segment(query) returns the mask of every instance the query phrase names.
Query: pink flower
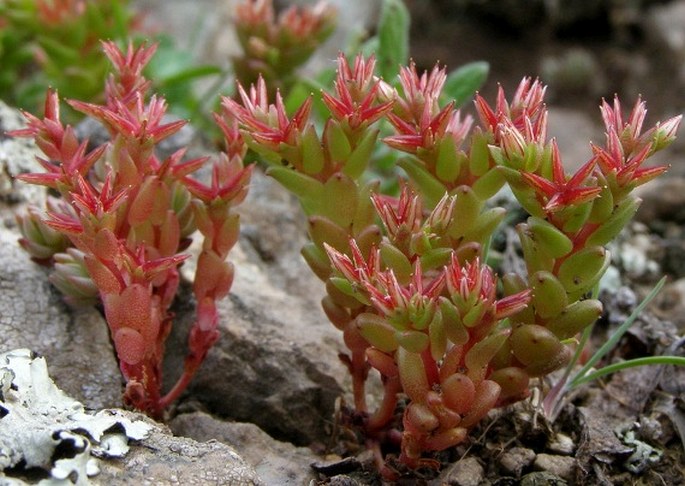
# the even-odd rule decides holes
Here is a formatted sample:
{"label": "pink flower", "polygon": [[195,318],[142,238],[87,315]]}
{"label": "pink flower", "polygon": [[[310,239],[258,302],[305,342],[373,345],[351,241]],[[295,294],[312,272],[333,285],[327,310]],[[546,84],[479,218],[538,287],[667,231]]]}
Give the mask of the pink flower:
{"label": "pink flower", "polygon": [[394,92],[395,105],[394,112],[387,117],[399,134],[384,138],[384,142],[392,147],[405,152],[416,154],[419,149],[428,150],[433,149],[437,141],[445,137],[451,137],[458,149],[467,136],[472,124],[473,119],[469,116],[462,119],[460,112],[454,109],[454,103],[450,103],[440,110],[439,103],[439,98],[446,78],[445,69],[435,66],[429,74],[426,70],[419,76],[413,63],[408,67],[403,67],[400,72],[400,79],[403,89],[403,96]]}
{"label": "pink flower", "polygon": [[212,173],[212,177],[210,185],[206,185],[188,176],[182,178],[184,184],[192,194],[202,200],[206,205],[218,200],[237,204],[243,200],[247,194],[247,187],[251,177],[252,171],[254,166],[243,167],[240,158],[229,159],[225,154],[221,154],[220,158],[213,168]]}
{"label": "pink flower", "polygon": [[118,134],[131,139],[135,139],[150,144],[156,144],[177,132],[186,124],[186,120],[176,120],[162,125],[163,118],[166,112],[166,101],[162,98],[152,97],[146,105],[142,93],[135,92],[133,101],[129,107],[118,99],[114,100],[109,107],[87,103],[76,100],[69,100],[69,104],[75,109],[83,113],[99,120],[114,134]]}
{"label": "pink flower", "polygon": [[423,212],[423,207],[421,199],[417,194],[413,193],[409,187],[405,185],[402,189],[399,199],[377,194],[372,195],[372,202],[386,229],[389,238],[394,241],[408,237],[420,230],[422,224]]}
{"label": "pink flower", "polygon": [[556,141],[552,139],[552,181],[533,173],[522,173],[523,180],[535,190],[543,205],[545,211],[552,213],[574,205],[578,205],[593,199],[602,191],[601,187],[595,186],[583,186],[595,167],[596,158],[592,159],[584,165],[568,180],[564,171]]}
{"label": "pink flower", "polygon": [[73,130],[70,126],[64,127],[60,121],[59,104],[59,98],[57,92],[48,89],[45,103],[44,116],[42,120],[26,112],[22,113],[27,121],[28,127],[10,132],[11,136],[26,137],[33,137],[36,143],[48,159],[38,157],[37,159],[44,169],[44,173],[21,174],[16,177],[28,183],[44,185],[59,190],[63,187],[70,187],[75,183],[73,179],[76,175],[86,176],[93,165],[103,154],[107,147],[106,143],[86,154],[88,140],[79,143]]}
{"label": "pink flower", "polygon": [[108,106],[113,100],[118,100],[124,104],[135,102],[136,93],[145,94],[148,90],[151,83],[142,74],[144,68],[153,56],[158,46],[156,43],[148,47],[144,44],[136,48],[129,42],[126,52],[121,51],[114,42],[106,41],[102,43],[103,50],[115,68],[117,76],[112,76],[107,80],[105,93]]}
{"label": "pink flower", "polygon": [[670,118],[664,124],[659,123],[646,132],[642,133],[643,124],[647,113],[645,102],[638,98],[627,120],[623,121],[620,101],[616,96],[612,107],[604,99],[600,108],[605,126],[607,140],[605,148],[591,145],[599,167],[604,175],[613,174],[619,185],[623,187],[629,184],[640,185],[656,177],[666,171],[667,167],[661,166],[640,169],[643,162],[656,151],[672,143],[682,119],[682,115]]}
{"label": "pink flower", "polygon": [[311,109],[312,101],[311,96],[301,105],[290,120],[287,116],[281,95],[277,92],[275,104],[269,104],[265,80],[260,76],[256,85],[250,85],[249,93],[238,83],[238,89],[242,105],[227,97],[222,98],[222,105],[225,111],[236,118],[239,122],[249,128],[251,137],[258,143],[274,151],[279,151],[281,143],[292,146],[297,146],[300,134],[304,129],[308,120]]}
{"label": "pink flower", "polygon": [[350,128],[355,129],[369,126],[387,114],[392,109],[393,101],[387,101],[383,103],[377,103],[377,97],[379,86],[378,80],[374,77],[375,57],[365,58],[360,54],[356,56],[352,69],[341,52],[338,57],[338,66],[335,84],[335,97],[328,93],[322,91],[322,98],[336,120],[347,122]]}
{"label": "pink flower", "polygon": [[324,242],[324,248],[327,253],[333,267],[345,277],[350,282],[360,285],[364,285],[364,282],[374,279],[380,272],[380,255],[378,249],[373,246],[371,250],[367,261],[364,257],[355,240],[351,238],[349,241],[351,252],[351,258]]}
{"label": "pink flower", "polygon": [[437,300],[444,287],[446,275],[442,272],[426,283],[423,276],[420,262],[417,258],[409,284],[404,286],[399,283],[392,269],[386,270],[376,275],[376,279],[364,281],[365,287],[375,308],[386,316],[391,317],[396,315],[417,316],[434,309],[437,304]]}
{"label": "pink flower", "polygon": [[503,88],[499,87],[496,105],[494,111],[480,95],[476,96],[475,104],[482,126],[494,134],[496,143],[500,140],[502,127],[519,132],[528,143],[545,143],[547,132],[547,111],[543,102],[546,89],[538,80],[532,81],[527,76],[520,83],[512,99],[511,103],[507,102]]}

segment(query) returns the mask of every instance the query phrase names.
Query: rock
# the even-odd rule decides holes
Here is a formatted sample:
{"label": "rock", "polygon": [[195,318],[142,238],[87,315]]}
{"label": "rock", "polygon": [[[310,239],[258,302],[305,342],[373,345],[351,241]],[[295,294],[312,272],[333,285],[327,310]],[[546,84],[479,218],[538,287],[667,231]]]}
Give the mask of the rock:
{"label": "rock", "polygon": [[575,443],[571,437],[563,433],[560,432],[555,434],[550,442],[547,447],[551,451],[559,454],[566,455],[571,455],[575,449]]}
{"label": "rock", "polygon": [[262,484],[254,470],[229,446],[217,442],[199,443],[191,439],[171,437],[168,429],[141,415],[117,409],[101,410],[95,413],[86,411],[83,405],[58,389],[49,377],[45,359],[35,357],[27,348],[0,354],[0,417],[3,427],[0,436],[0,484],[26,484],[24,478],[34,483],[42,476],[54,480],[50,484],[87,484],[120,485],[137,484],[178,485],[229,484],[243,486]]}
{"label": "rock", "polygon": [[507,473],[519,478],[523,470],[529,466],[535,459],[536,455],[534,451],[530,449],[522,447],[513,447],[502,454],[500,458],[500,464]]}
{"label": "rock", "polygon": [[602,131],[599,124],[599,109],[595,117],[591,117],[583,111],[555,106],[548,114],[548,134],[557,140],[564,165],[567,171],[573,173],[589,160],[592,156],[589,141],[594,140],[603,140]]}
{"label": "rock", "polygon": [[612,430],[623,421],[619,418],[613,417],[591,407],[577,407],[578,419],[581,427],[580,436],[576,458],[582,462],[588,461],[607,464],[611,464],[616,457],[625,456],[633,451],[620,442]]}
{"label": "rock", "polygon": [[667,178],[662,179],[659,184],[652,184],[641,186],[636,192],[643,200],[640,209],[636,215],[636,219],[650,225],[657,221],[672,221],[677,223],[681,223],[685,222],[685,177],[672,176]]}
{"label": "rock", "polygon": [[563,479],[547,471],[540,471],[527,474],[521,479],[520,486],[565,486],[569,483]]}
{"label": "rock", "polygon": [[266,484],[261,481],[255,471],[230,447],[219,442],[210,442],[202,443],[186,438],[173,437],[165,428],[156,427],[140,445],[132,448],[125,458],[116,461],[108,460],[101,467],[101,472],[93,483],[110,486],[125,486],[133,484],[152,484],[161,486],[186,485],[228,484],[238,486],[248,486]]}
{"label": "rock", "polygon": [[307,484],[316,477],[309,466],[320,458],[307,448],[295,446],[289,443],[281,442],[274,439],[253,424],[220,421],[204,413],[179,414],[170,424],[171,430],[177,435],[191,438],[201,442],[205,442],[215,440],[228,445],[239,451],[244,460],[253,466],[261,480],[268,485],[296,486]]}
{"label": "rock", "polygon": [[[236,265],[236,276],[229,298],[219,302],[221,339],[208,354],[206,361],[189,387],[189,394],[199,400],[210,413],[238,421],[255,423],[273,437],[303,445],[327,439],[326,427],[332,417],[335,400],[341,395],[347,372],[336,356],[344,349],[340,334],[328,321],[320,307],[323,286],[310,271],[299,254],[299,249],[305,240],[305,232],[299,207],[276,183],[257,172],[254,176],[250,195],[242,207],[242,221],[246,227],[254,226],[247,236],[243,235],[229,257]],[[168,345],[168,349],[182,349],[193,317],[193,306],[186,303],[192,298],[185,294],[178,300],[185,304],[176,309],[177,321]],[[178,376],[182,368],[183,353],[170,353],[167,364],[171,374]],[[194,269],[190,263],[183,270],[187,276]],[[269,232],[269,237],[262,236],[262,229]]]}
{"label": "rock", "polygon": [[[151,30],[173,32],[178,45],[182,48],[192,51],[194,55],[208,62],[224,66],[230,57],[241,53],[233,25],[232,13],[239,0],[170,0],[165,3],[163,9],[155,0],[136,0],[132,3],[143,13],[143,26]],[[338,25],[334,33],[304,68],[304,72],[310,74],[320,72],[321,68],[331,67],[330,61],[353,39],[374,28],[381,2],[377,0],[371,0],[350,2],[346,0],[328,0],[338,11]],[[273,2],[278,6],[290,4],[311,4],[315,2],[301,1]],[[203,12],[213,12],[208,16]]]}
{"label": "rock", "polygon": [[483,480],[485,476],[484,468],[476,457],[465,457],[455,463],[444,471],[440,476],[437,484],[446,484],[454,486],[478,486]]}
{"label": "rock", "polygon": [[29,202],[41,206],[45,199],[45,192],[43,188],[22,183],[13,179],[19,174],[29,172],[39,171],[42,169],[34,157],[39,154],[33,142],[27,139],[9,137],[6,132],[24,127],[23,118],[19,112],[0,101],[0,215],[5,219],[13,219],[13,211],[16,204]]}
{"label": "rock", "polygon": [[[58,386],[90,408],[112,407],[121,405],[121,378],[110,341],[106,322],[94,308],[75,312],[64,306],[58,293],[47,281],[48,270],[29,260],[29,255],[18,246],[19,235],[14,220],[14,213],[23,209],[27,202],[39,205],[45,200],[45,189],[15,181],[13,177],[21,173],[41,170],[35,159],[38,152],[33,142],[23,139],[6,138],[0,134],[0,178],[10,176],[8,184],[0,183],[7,191],[0,196],[0,258],[2,265],[0,285],[0,352],[16,348],[27,348],[47,358],[51,371]],[[17,112],[0,103],[0,130],[18,129],[22,122]]]}
{"label": "rock", "polygon": [[654,44],[670,53],[670,57],[673,61],[675,66],[681,66],[681,76],[685,76],[685,71],[682,67],[685,60],[685,3],[681,1],[675,1],[662,5],[656,6],[650,9],[644,22],[646,35]]}
{"label": "rock", "polygon": [[535,469],[548,472],[568,481],[572,481],[576,465],[576,460],[571,457],[541,453],[537,455],[533,465]]}
{"label": "rock", "polygon": [[73,313],[61,300],[60,296],[47,280],[48,271],[28,259],[28,255],[17,245],[18,234],[0,225],[0,260],[2,264],[2,277],[0,281],[0,319],[1,351],[17,348],[28,348],[49,360],[51,372],[60,388],[92,408],[121,406],[122,383],[106,323],[100,314],[93,308]]}

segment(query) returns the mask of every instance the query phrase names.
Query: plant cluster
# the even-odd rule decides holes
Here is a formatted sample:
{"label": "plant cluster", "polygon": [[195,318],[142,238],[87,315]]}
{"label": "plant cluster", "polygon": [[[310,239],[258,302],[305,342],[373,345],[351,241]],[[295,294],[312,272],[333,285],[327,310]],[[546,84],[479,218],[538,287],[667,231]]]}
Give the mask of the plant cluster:
{"label": "plant cluster", "polygon": [[250,0],[237,5],[235,11],[235,23],[238,40],[242,49],[242,55],[233,57],[232,62],[236,78],[247,85],[256,82],[260,75],[271,89],[289,90],[296,80],[295,73],[296,69],[305,63],[320,46],[333,32],[336,25],[336,9],[322,0],[310,7],[300,7],[293,5],[276,15],[272,0]]}
{"label": "plant cluster", "polygon": [[[39,160],[46,172],[19,176],[26,182],[46,186],[61,197],[49,197],[46,214],[35,208],[17,219],[23,235],[20,243],[36,261],[55,266],[50,278],[72,304],[101,302],[125,379],[127,403],[156,417],[184,390],[218,336],[216,301],[229,293],[234,269],[225,259],[238,237],[239,219],[233,208],[245,198],[252,168],[242,163],[248,146],[268,164],[267,173],[297,197],[308,219],[308,240],[301,254],[327,291],[321,305],[330,322],[341,331],[347,350],[341,357],[352,377],[354,402],[348,425],[358,427],[386,477],[396,477],[397,468],[436,467],[429,454],[459,444],[490,410],[528,397],[533,381],[574,362],[577,335],[587,329],[603,311],[593,292],[611,260],[606,246],[632,218],[641,203],[632,190],[665,172],[665,167],[643,167],[645,160],[673,142],[682,117],[675,117],[643,131],[647,108],[640,99],[626,118],[618,99],[600,106],[606,130],[606,143],[592,146],[592,158],[574,173],[566,173],[556,141],[548,139],[544,85],[525,77],[509,99],[501,88],[493,105],[476,95],[477,121],[457,110],[488,70],[481,64],[448,75],[442,66],[420,73],[412,62],[398,70],[391,61],[405,62],[406,32],[397,32],[397,25],[409,25],[400,1],[386,0],[377,43],[379,56],[338,57],[333,90],[290,100],[277,89],[290,87],[292,72],[330,32],[333,14],[321,4],[311,10],[288,10],[277,19],[269,0],[242,3],[238,11],[238,30],[246,55],[235,63],[240,82],[236,98],[224,97],[216,121],[227,143],[206,184],[192,175],[207,159],[184,160],[183,149],[160,161],[154,146],[180,129],[185,122],[163,120],[167,105],[161,97],[148,95],[151,81],[142,74],[156,47],[120,48],[108,41],[103,47],[115,70],[107,81],[102,104],[70,100],[72,108],[103,123],[111,136],[110,142],[91,149],[61,122],[57,92],[49,90],[42,119],[27,113],[28,127],[13,134],[33,138],[45,156]],[[161,363],[173,316],[169,309],[179,284],[178,267],[196,229],[204,238],[193,286],[198,316],[191,330],[184,374],[166,395],[161,391]],[[498,275],[488,263],[488,244],[506,212],[491,201],[506,184],[529,216],[516,229],[527,273]],[[372,177],[380,157],[403,171],[397,195],[387,195]],[[383,394],[376,410],[369,409],[367,383],[371,371],[381,375]],[[385,461],[384,446],[400,450],[397,461]],[[316,110],[326,113],[322,124],[313,114]]]}
{"label": "plant cluster", "polygon": [[[606,246],[634,215],[641,201],[631,191],[665,171],[665,167],[642,168],[643,161],[672,142],[682,117],[675,117],[644,132],[645,104],[639,99],[626,120],[618,99],[600,106],[607,136],[605,145],[592,145],[593,157],[572,175],[565,172],[556,141],[547,139],[547,112],[543,102],[545,86],[526,77],[509,101],[501,88],[494,107],[477,95],[478,127],[449,103],[440,102],[447,73],[438,66],[420,75],[413,64],[401,69],[398,88],[375,76],[375,60],[358,55],[352,63],[340,55],[334,92],[320,95],[330,114],[320,135],[310,120],[311,96],[289,117],[278,92],[270,104],[265,82],[261,79],[248,90],[239,85],[240,101],[224,98],[223,115],[237,117],[246,143],[272,165],[267,173],[298,197],[307,216],[310,240],[301,253],[328,291],[321,304],[331,322],[342,331],[348,353],[342,357],[353,378],[355,419],[381,460],[380,443],[399,437],[400,463],[411,468],[434,465],[424,454],[459,444],[489,410],[529,396],[531,379],[542,377],[568,364],[572,356],[574,337],[599,318],[603,305],[589,295],[610,263]],[[530,217],[516,228],[528,274],[507,274],[498,278],[486,263],[488,242],[506,212],[487,203],[506,183]],[[381,141],[404,155],[397,163],[409,177],[398,198],[378,193],[378,183],[364,178],[378,140],[380,120],[388,121],[396,132]],[[365,386],[370,369],[380,373],[385,393],[377,410],[368,410]],[[393,432],[399,397],[404,397],[401,435]]]}
{"label": "plant cluster", "polygon": [[[102,305],[126,384],[125,402],[158,418],[185,388],[218,337],[216,301],[228,294],[235,270],[225,259],[238,238],[239,218],[233,208],[245,198],[252,167],[243,167],[244,144],[232,120],[216,116],[216,121],[224,135],[228,149],[215,161],[208,184],[189,176],[207,163],[207,158],[183,161],[185,150],[180,150],[161,161],[155,153],[156,145],[182,128],[184,121],[163,122],[166,106],[164,98],[146,95],[150,84],[141,72],[155,51],[155,46],[120,50],[110,41],[102,45],[115,70],[106,83],[104,105],[68,100],[72,108],[101,122],[109,132],[111,141],[89,150],[87,141],[78,141],[72,127],[61,124],[58,93],[49,90],[42,119],[25,112],[28,127],[12,133],[16,136],[32,137],[45,156],[38,160],[46,172],[19,175],[20,180],[52,189],[61,197],[50,197],[46,214],[35,208],[17,219],[24,238],[19,241],[35,260],[55,266],[50,279],[63,293],[67,301],[76,304],[98,299]],[[180,281],[178,266],[189,256],[180,252],[187,248],[196,229],[204,237],[193,287],[198,315],[191,329],[184,371],[175,386],[163,396],[161,392],[161,367],[165,341],[172,326],[171,306]]]}
{"label": "plant cluster", "polygon": [[67,96],[84,100],[92,100],[102,95],[102,83],[110,67],[100,50],[100,39],[120,41],[126,39],[133,27],[134,18],[128,7],[128,0],[59,0],[4,0],[0,5],[0,64],[4,68],[0,72],[0,98],[11,104],[33,110],[38,109],[47,86],[52,86]]}

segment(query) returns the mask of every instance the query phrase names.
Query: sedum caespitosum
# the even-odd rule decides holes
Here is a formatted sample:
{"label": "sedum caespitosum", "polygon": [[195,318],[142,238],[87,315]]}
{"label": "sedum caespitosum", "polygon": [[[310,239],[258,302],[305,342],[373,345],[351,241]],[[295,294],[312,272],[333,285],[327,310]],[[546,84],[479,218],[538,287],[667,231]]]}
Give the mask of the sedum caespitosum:
{"label": "sedum caespitosum", "polygon": [[[349,354],[342,356],[352,375],[355,412],[350,422],[359,426],[387,478],[397,477],[390,461],[384,464],[380,444],[397,441],[400,464],[413,468],[436,463],[425,454],[458,444],[489,410],[528,397],[531,378],[542,377],[565,365],[571,357],[571,338],[594,321],[603,310],[599,301],[586,297],[608,267],[609,255],[604,245],[617,235],[640,205],[631,189],[663,172],[663,168],[641,169],[642,161],[673,141],[681,117],[675,117],[643,133],[644,105],[640,100],[624,123],[619,103],[601,105],[607,131],[606,147],[593,147],[593,157],[574,174],[566,174],[556,142],[547,140],[547,112],[543,102],[545,87],[539,82],[524,78],[510,102],[501,89],[494,108],[476,96],[479,125],[455,109],[454,103],[440,104],[446,71],[438,67],[419,75],[413,65],[400,69],[399,84],[390,84],[374,75],[374,59],[357,56],[352,63],[340,55],[333,93],[320,93],[330,113],[320,134],[310,120],[311,96],[289,117],[278,92],[271,103],[263,79],[247,90],[239,85],[240,102],[224,98],[223,109],[238,120],[246,143],[270,165],[268,173],[298,197],[307,216],[310,241],[301,252],[312,270],[325,283],[324,312],[342,333]],[[497,277],[485,261],[484,250],[506,211],[488,202],[507,183],[530,217],[517,228],[528,273]],[[379,140],[378,123],[385,119],[396,132],[381,140],[399,154],[397,163],[407,175],[399,197],[380,194],[378,182],[368,181],[367,172]],[[376,411],[367,408],[365,382],[372,368],[383,378],[384,394]],[[396,414],[402,412],[401,428],[394,432]]]}
{"label": "sedum caespitosum", "polygon": [[[103,124],[110,134],[110,141],[89,151],[87,141],[78,140],[72,128],[61,123],[58,94],[51,90],[47,95],[43,119],[24,112],[28,127],[13,132],[15,136],[32,137],[45,156],[38,159],[45,172],[19,175],[24,182],[46,186],[62,197],[49,199],[46,214],[34,209],[18,218],[23,237],[20,244],[39,262],[55,265],[50,279],[72,305],[101,301],[126,384],[125,403],[159,418],[167,406],[180,395],[198,369],[210,347],[218,338],[216,301],[227,295],[233,279],[233,266],[225,260],[239,233],[239,219],[233,209],[246,195],[251,169],[241,163],[245,150],[233,121],[216,118],[229,146],[214,164],[209,186],[189,176],[207,162],[206,158],[184,161],[184,149],[160,161],[154,146],[179,130],[186,122],[165,120],[166,104],[162,98],[146,95],[150,84],[141,72],[154,53],[156,46],[121,49],[109,41],[102,46],[114,69],[106,84],[103,105],[68,100],[73,108]],[[178,266],[189,256],[182,253],[196,229],[205,237],[193,285],[198,314],[190,332],[184,372],[173,388],[163,395],[161,369],[165,341],[173,322],[170,309],[180,281]]]}
{"label": "sedum caespitosum", "polygon": [[237,79],[246,85],[256,82],[259,77],[263,78],[270,90],[281,89],[288,90],[296,80],[295,75],[296,69],[303,65],[335,30],[337,14],[335,8],[323,1],[310,6],[292,5],[277,15],[274,9],[273,0],[246,0],[236,6],[235,13],[235,29],[243,54],[232,58],[233,68]]}

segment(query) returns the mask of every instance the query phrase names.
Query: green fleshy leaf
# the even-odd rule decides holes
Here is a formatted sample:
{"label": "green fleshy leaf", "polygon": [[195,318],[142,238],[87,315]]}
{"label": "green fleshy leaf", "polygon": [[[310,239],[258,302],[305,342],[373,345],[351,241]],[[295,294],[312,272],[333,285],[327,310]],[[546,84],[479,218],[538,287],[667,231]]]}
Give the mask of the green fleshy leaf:
{"label": "green fleshy leaf", "polygon": [[503,187],[505,180],[503,173],[498,167],[493,167],[482,176],[478,178],[472,186],[473,191],[480,199],[484,201],[493,197]]}
{"label": "green fleshy leaf", "polygon": [[535,309],[536,314],[544,319],[548,319],[558,315],[565,309],[568,303],[568,297],[565,288],[561,283],[551,272],[539,271],[534,274],[531,278],[531,283],[533,291],[532,303]]}
{"label": "green fleshy leaf", "polygon": [[409,40],[410,14],[402,0],[383,0],[378,28],[378,48],[377,53],[378,67],[381,77],[392,82],[399,73],[399,67],[407,64],[409,60]]}
{"label": "green fleshy leaf", "polygon": [[272,177],[287,189],[300,199],[301,203],[306,207],[311,206],[312,201],[321,201],[324,194],[324,185],[315,179],[307,175],[298,172],[288,167],[270,167],[265,173]]}
{"label": "green fleshy leaf", "polygon": [[575,302],[564,309],[561,314],[551,321],[547,326],[555,335],[561,339],[567,339],[574,336],[592,324],[601,316],[603,307],[601,302],[596,299],[588,299]]}
{"label": "green fleshy leaf", "polygon": [[313,125],[309,125],[302,135],[301,145],[302,149],[302,167],[305,173],[309,175],[315,175],[321,172],[325,164],[325,159],[322,146],[315,129]]}
{"label": "green fleshy leaf", "polygon": [[324,250],[313,242],[308,242],[301,248],[301,254],[308,265],[315,275],[322,280],[326,280],[331,275],[332,271],[331,265],[327,255]]}
{"label": "green fleshy leaf", "polygon": [[361,335],[373,346],[386,353],[394,352],[398,348],[398,343],[395,337],[396,331],[385,319],[378,315],[369,313],[363,313],[356,317],[356,324]]}
{"label": "green fleshy leaf", "polygon": [[569,293],[576,292],[583,292],[589,290],[602,276],[610,263],[610,254],[603,246],[592,246],[579,251],[570,256],[560,265],[557,276],[559,280]]}
{"label": "green fleshy leaf", "polygon": [[446,191],[446,187],[416,161],[406,158],[402,158],[397,163],[409,176],[418,187],[425,198],[426,206],[430,209],[434,207],[444,195]]}
{"label": "green fleshy leaf", "polygon": [[[326,125],[324,133],[325,146],[332,161],[337,162],[347,161],[352,152],[352,148],[346,134],[338,121],[331,119],[330,118]],[[348,174],[353,178],[356,178],[356,176]]]}
{"label": "green fleshy leaf", "polygon": [[452,191],[452,195],[456,196],[453,219],[448,231],[449,236],[456,239],[460,238],[472,230],[480,218],[480,212],[483,204],[470,186],[462,185]]}
{"label": "green fleshy leaf", "polygon": [[400,284],[404,285],[408,284],[413,272],[413,268],[408,258],[398,249],[390,243],[385,242],[380,245],[380,253],[382,261],[388,268],[392,269]]}
{"label": "green fleshy leaf", "polygon": [[629,196],[620,203],[615,209],[609,218],[596,229],[588,238],[586,244],[589,245],[604,245],[613,240],[636,213],[641,203],[641,199],[635,197]]}
{"label": "green fleshy leaf", "polygon": [[368,130],[348,157],[342,170],[344,174],[353,179],[358,179],[364,172],[368,166],[375,148],[378,135],[378,130]]}
{"label": "green fleshy leaf", "polygon": [[357,208],[359,200],[359,189],[354,180],[342,173],[339,172],[332,175],[324,185],[323,192],[318,202],[321,213],[327,217],[336,224],[344,228],[348,228],[352,224]]}
{"label": "green fleshy leaf", "polygon": [[532,216],[527,221],[530,232],[535,241],[546,250],[548,254],[555,258],[559,258],[566,255],[572,251],[573,247],[573,242],[566,234],[544,219]]}
{"label": "green fleshy leaf", "polygon": [[439,179],[445,182],[452,182],[458,177],[461,170],[461,165],[463,161],[463,157],[458,152],[454,140],[450,137],[444,137],[439,143],[437,160],[436,162],[435,173]]}
{"label": "green fleshy leaf", "polygon": [[478,132],[473,135],[471,142],[471,146],[469,154],[469,168],[472,174],[476,176],[483,176],[490,168],[490,156],[492,155],[497,163],[497,158],[494,153],[501,154],[501,150],[496,147],[490,147],[488,144],[488,139],[486,135],[480,132]]}
{"label": "green fleshy leaf", "polygon": [[477,61],[463,65],[449,73],[443,89],[443,94],[451,100],[455,100],[455,106],[459,107],[474,96],[475,92],[482,86],[487,78],[489,71],[489,64],[484,61]]}

